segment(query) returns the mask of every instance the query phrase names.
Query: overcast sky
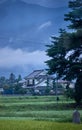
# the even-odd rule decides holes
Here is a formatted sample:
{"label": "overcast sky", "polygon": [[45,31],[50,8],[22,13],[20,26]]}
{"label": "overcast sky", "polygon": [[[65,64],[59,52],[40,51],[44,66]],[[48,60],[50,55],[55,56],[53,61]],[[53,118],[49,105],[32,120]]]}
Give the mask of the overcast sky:
{"label": "overcast sky", "polygon": [[[27,43],[28,41],[30,45],[30,43],[27,37],[28,35],[29,39],[34,39],[33,38],[35,37],[35,41],[37,41],[36,38],[39,37],[38,41],[40,41],[40,38],[44,39],[44,42],[46,42],[45,39],[47,32],[50,39],[51,33],[49,30],[53,32],[57,29],[56,27],[60,28],[60,25],[64,26],[64,22],[61,22],[60,24],[61,18],[62,20],[64,16],[61,17],[60,15],[61,15],[59,11],[59,14],[55,13],[58,14],[54,16],[52,12],[50,15],[50,16],[52,15],[52,17],[47,17],[46,19],[46,15],[42,14],[40,18],[39,16],[35,22],[34,21],[34,17],[33,15],[32,20],[29,21],[31,15],[30,15],[25,24],[28,22],[27,28],[28,27],[26,32],[21,33],[17,34],[15,38],[10,34],[10,37],[4,36],[5,33],[9,33],[9,30],[3,34],[3,39],[5,39],[4,46],[3,45],[3,41],[1,42],[0,40],[0,76],[3,75],[7,75],[12,72],[18,74],[20,74],[26,76],[28,73],[29,72],[35,69],[44,69],[46,66],[44,62],[50,58],[48,57],[47,57],[45,52],[44,50],[40,50],[40,48],[34,50],[30,52],[29,50],[26,50],[22,48],[22,46],[23,44],[25,48],[26,44],[24,45],[24,43],[22,43],[21,44],[22,38],[22,36],[24,41],[26,37],[27,39]],[[68,0],[13,0],[14,1],[24,1],[31,4],[35,4],[46,7],[51,8],[67,7],[68,5]],[[9,17],[5,20],[9,20],[10,22],[11,23],[7,22],[4,25],[6,29],[7,26],[8,30],[10,28],[12,33],[12,27],[17,28],[17,25],[19,28],[19,24],[21,24],[22,22],[19,23],[18,20],[15,26],[9,26],[12,25],[14,23],[14,16],[17,21],[18,15],[16,18],[14,15],[13,20],[8,18],[12,18],[12,14],[9,13],[12,12],[13,12],[13,15],[15,11],[12,11],[12,10],[8,13],[10,14]],[[3,20],[4,15],[5,16],[8,17],[4,13],[5,7],[4,5],[4,9],[1,10],[4,12],[0,12],[0,18],[1,16]],[[20,44],[19,47],[15,48],[13,46],[16,45],[17,47],[17,44],[18,40]],[[0,3],[7,1],[9,1],[7,0],[0,0]],[[2,25],[1,28],[1,29],[5,30]],[[36,44],[42,44],[37,42],[36,42]],[[29,16],[29,11],[27,12],[24,13],[28,13]],[[1,33],[0,37],[2,35],[2,31]],[[12,44],[12,47],[10,46],[8,46]],[[20,20],[20,15],[19,18]],[[25,22],[26,18],[24,21]],[[32,42],[31,43],[34,41],[32,40]],[[10,2],[11,0],[9,0]],[[56,18],[54,17],[56,16]],[[43,18],[44,16],[45,18]],[[21,26],[20,28],[22,28]],[[21,32],[20,30],[19,32]],[[45,33],[45,37],[44,35]],[[18,38],[17,36],[18,35]],[[6,37],[8,38],[5,38]],[[9,44],[6,44],[7,43]]]}
{"label": "overcast sky", "polygon": [[[20,0],[22,1],[24,1],[28,3],[42,5],[40,6],[49,7],[56,8],[57,7],[68,6],[68,1],[70,0]],[[0,0],[0,4],[1,3],[5,1],[8,1],[6,0]],[[19,0],[11,0],[14,1],[19,1]]]}
{"label": "overcast sky", "polygon": [[56,8],[57,7],[68,6],[68,1],[70,0],[22,0],[29,3],[38,4],[45,7],[51,7]]}

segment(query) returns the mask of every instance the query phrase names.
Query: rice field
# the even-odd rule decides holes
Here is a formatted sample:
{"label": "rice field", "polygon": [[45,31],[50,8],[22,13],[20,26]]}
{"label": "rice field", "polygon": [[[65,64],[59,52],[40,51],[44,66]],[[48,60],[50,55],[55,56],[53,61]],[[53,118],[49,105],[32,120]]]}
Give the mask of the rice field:
{"label": "rice field", "polygon": [[[55,96],[0,96],[0,130],[82,130],[82,124],[79,125],[75,124],[72,123],[72,114],[74,110],[74,101],[72,100],[68,100],[66,99],[62,96],[59,97],[60,99],[57,103],[56,98]],[[81,121],[82,119],[82,111],[80,107],[79,111],[81,116]]]}
{"label": "rice field", "polygon": [[34,121],[20,120],[1,120],[0,123],[0,130],[82,130],[82,124],[78,125],[79,124],[65,123],[59,123],[44,121]]}
{"label": "rice field", "polygon": [[[0,99],[0,118],[15,118],[13,117],[19,118],[23,118],[35,120],[45,120],[64,122],[62,121],[67,122],[68,122],[72,120],[72,115],[74,108],[71,108],[69,104],[69,103],[73,103],[75,101],[70,100],[68,101],[63,97],[61,95],[60,100],[59,102],[56,101],[56,97],[54,96],[1,96]],[[82,113],[81,109],[80,112]]]}

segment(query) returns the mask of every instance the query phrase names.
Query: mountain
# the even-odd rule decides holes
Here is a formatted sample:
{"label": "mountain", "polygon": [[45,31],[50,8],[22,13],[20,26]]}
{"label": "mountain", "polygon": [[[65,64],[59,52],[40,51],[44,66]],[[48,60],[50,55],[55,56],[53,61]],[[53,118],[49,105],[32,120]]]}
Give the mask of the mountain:
{"label": "mountain", "polygon": [[64,23],[64,15],[67,11],[68,10],[66,7],[56,8],[51,8],[43,7],[39,5],[33,4],[29,4],[21,0],[6,0],[0,4],[0,47],[5,47],[5,46],[13,48],[19,48],[26,49],[26,48],[30,51],[37,50],[37,49],[41,50],[45,49],[45,44],[49,42],[49,38],[52,34],[53,35],[57,34],[59,28],[65,28],[66,23]]}

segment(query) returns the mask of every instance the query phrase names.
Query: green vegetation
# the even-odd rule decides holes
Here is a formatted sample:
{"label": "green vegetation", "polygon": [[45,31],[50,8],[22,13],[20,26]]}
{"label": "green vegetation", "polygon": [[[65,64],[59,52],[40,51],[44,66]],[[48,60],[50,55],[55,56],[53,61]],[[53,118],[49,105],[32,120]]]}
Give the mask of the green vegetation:
{"label": "green vegetation", "polygon": [[60,33],[58,37],[57,36],[53,36],[52,39],[52,43],[51,45],[47,45],[48,49],[46,50],[47,54],[50,58],[46,63],[48,66],[48,73],[51,74],[55,74],[57,75],[56,79],[60,79],[62,78],[64,80],[71,81],[69,82],[75,81],[75,89],[73,91],[69,91],[70,93],[71,94],[67,93],[67,94],[76,101],[76,102],[78,106],[81,102],[82,98],[82,0],[71,0],[73,1],[69,1],[69,5],[70,11],[66,14],[65,15],[65,19],[66,21],[70,21],[68,28],[72,29],[71,32],[67,32],[66,30],[62,29],[60,29]]}
{"label": "green vegetation", "polygon": [[[75,103],[73,100],[68,100],[64,97],[63,96],[59,96],[59,100],[57,103],[56,96],[0,96],[0,129],[3,130],[39,130],[39,129],[42,130],[78,130],[76,129],[81,130],[82,128],[82,124],[78,125],[73,124],[72,121],[72,114],[74,109]],[[81,121],[82,119],[82,111],[79,107],[79,111],[81,115]]]}
{"label": "green vegetation", "polygon": [[[77,125],[72,123],[72,113],[76,106],[74,100],[72,99],[68,99],[62,96],[59,96],[59,100],[58,101],[56,96],[0,96],[0,129],[3,130],[82,130],[82,124]],[[68,97],[73,96],[73,97],[77,103],[78,104],[80,104],[82,99],[82,56],[81,58],[82,50],[82,10],[81,6],[82,4],[82,0],[74,0],[76,1],[69,2],[69,7],[70,7],[72,11],[65,15],[65,20],[70,21],[71,21],[72,25],[69,25],[70,28],[75,29],[75,32],[71,33],[66,32],[66,31],[61,29],[60,32],[60,36],[58,37],[53,37],[53,44],[48,46],[49,48],[47,51],[47,55],[52,58],[48,62],[47,60],[47,64],[49,67],[49,73],[53,74],[57,73],[58,78],[63,77],[68,80],[71,81],[76,78],[75,89],[74,93],[72,93],[72,91],[68,89],[67,93]],[[15,90],[15,94],[20,94],[22,91],[18,82],[21,78],[21,76],[16,80],[14,75],[11,73],[9,80],[6,80],[4,77],[0,78],[1,83],[2,87],[4,84],[5,94],[14,94],[14,91],[12,91],[11,92],[11,88],[15,88],[13,90]],[[82,109],[81,111],[82,106],[79,106],[79,110],[81,118],[81,122],[82,120]],[[17,82],[17,86],[12,86],[15,81]],[[72,51],[71,55],[68,54]]]}
{"label": "green vegetation", "polygon": [[[39,120],[44,120],[62,122],[72,122],[72,115],[75,105],[74,101],[72,100],[68,100],[64,97],[63,96],[59,96],[59,101],[56,100],[56,96],[0,96],[0,119],[2,119],[3,117],[3,119],[7,118],[11,119],[16,118],[20,119],[20,118],[24,119]],[[82,115],[82,111],[80,110],[81,115]]]}
{"label": "green vegetation", "polygon": [[13,120],[5,120],[3,121],[4,120],[0,121],[0,129],[3,130],[12,130],[10,129],[15,130],[81,130],[82,129],[82,125],[76,125],[69,123],[59,123],[49,122],[43,121],[45,122],[41,121],[30,121],[22,120],[24,121],[15,120],[11,121]]}

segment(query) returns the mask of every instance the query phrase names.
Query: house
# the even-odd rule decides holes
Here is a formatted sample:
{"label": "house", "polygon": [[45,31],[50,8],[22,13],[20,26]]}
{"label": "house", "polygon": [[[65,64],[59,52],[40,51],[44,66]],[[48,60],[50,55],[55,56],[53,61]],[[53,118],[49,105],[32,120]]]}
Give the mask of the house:
{"label": "house", "polygon": [[23,83],[22,87],[27,89],[28,94],[30,90],[31,93],[32,91],[36,93],[39,93],[44,94],[46,89],[49,88],[47,87],[53,88],[53,77],[47,74],[46,70],[34,70],[32,73],[25,77],[24,83],[22,80],[21,82],[20,80],[21,84],[23,82]]}
{"label": "house", "polygon": [[31,93],[40,94],[44,94],[42,95],[46,94],[46,90],[48,92],[49,90],[49,94],[63,94],[65,88],[61,86],[66,86],[63,84],[67,84],[67,81],[55,80],[55,77],[47,74],[46,70],[35,70],[27,76],[21,81],[18,83],[22,84],[22,88],[26,89],[27,90],[27,94],[33,94]]}

